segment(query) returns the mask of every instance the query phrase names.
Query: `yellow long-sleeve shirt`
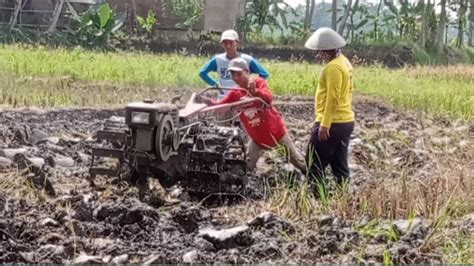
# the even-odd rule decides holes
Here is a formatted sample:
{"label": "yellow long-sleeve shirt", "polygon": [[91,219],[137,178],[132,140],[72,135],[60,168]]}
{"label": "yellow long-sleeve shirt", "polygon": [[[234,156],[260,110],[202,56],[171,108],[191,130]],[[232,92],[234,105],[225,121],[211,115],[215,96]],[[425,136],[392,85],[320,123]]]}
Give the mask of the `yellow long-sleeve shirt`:
{"label": "yellow long-sleeve shirt", "polygon": [[322,72],[320,77],[315,99],[315,108],[316,122],[320,122],[320,125],[329,129],[332,123],[344,123],[354,121],[354,114],[352,107],[353,81],[352,82],[353,68],[349,61],[344,55],[340,54],[338,57],[329,62]]}

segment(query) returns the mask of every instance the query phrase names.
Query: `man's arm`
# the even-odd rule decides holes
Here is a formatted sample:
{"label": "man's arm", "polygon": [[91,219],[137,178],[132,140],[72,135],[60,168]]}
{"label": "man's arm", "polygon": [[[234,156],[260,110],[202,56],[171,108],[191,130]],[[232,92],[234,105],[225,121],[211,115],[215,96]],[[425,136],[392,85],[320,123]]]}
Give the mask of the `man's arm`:
{"label": "man's arm", "polygon": [[261,78],[266,79],[268,79],[270,76],[269,72],[255,59],[252,59],[250,62],[249,66],[250,72],[254,74],[258,74]]}
{"label": "man's arm", "polygon": [[325,109],[321,123],[321,127],[322,126],[326,128],[330,128],[335,113],[339,104],[342,84],[343,77],[343,73],[335,66],[329,66],[326,70],[326,76],[325,74],[327,89],[327,97]]}
{"label": "man's arm", "polygon": [[256,87],[253,93],[254,96],[262,98],[267,104],[271,104],[273,99],[273,96],[268,87],[268,83],[266,80],[262,79],[258,79],[254,82],[256,82]]}
{"label": "man's arm", "polygon": [[241,97],[239,93],[239,91],[231,91],[225,95],[222,99],[218,100],[212,100],[206,104],[210,105],[215,105],[231,103],[238,101]]}
{"label": "man's arm", "polygon": [[200,71],[199,75],[204,82],[211,86],[214,86],[218,84],[216,80],[209,76],[209,72],[213,72],[217,71],[217,61],[215,57],[214,57],[205,65],[204,65]]}

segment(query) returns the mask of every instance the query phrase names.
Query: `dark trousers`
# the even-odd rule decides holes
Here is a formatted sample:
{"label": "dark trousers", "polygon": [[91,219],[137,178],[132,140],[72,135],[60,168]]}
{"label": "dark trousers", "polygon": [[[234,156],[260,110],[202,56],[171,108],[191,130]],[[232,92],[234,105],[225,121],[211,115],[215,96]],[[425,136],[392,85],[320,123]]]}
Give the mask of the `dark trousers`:
{"label": "dark trousers", "polygon": [[319,127],[320,127],[319,123],[315,123],[312,129],[312,132],[306,159],[309,166],[309,179],[314,182],[324,182],[325,173],[325,169],[329,163],[336,179],[336,183],[341,184],[345,179],[349,179],[350,175],[348,164],[348,149],[350,136],[354,129],[354,122],[347,123],[333,123],[329,131],[331,136],[325,141],[319,141],[318,138]]}

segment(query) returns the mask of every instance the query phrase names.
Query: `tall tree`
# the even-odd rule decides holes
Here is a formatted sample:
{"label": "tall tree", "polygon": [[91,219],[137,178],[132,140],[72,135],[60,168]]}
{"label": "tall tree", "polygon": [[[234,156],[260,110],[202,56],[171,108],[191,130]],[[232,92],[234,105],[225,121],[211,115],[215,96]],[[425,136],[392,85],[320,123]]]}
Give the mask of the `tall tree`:
{"label": "tall tree", "polygon": [[441,0],[440,3],[441,8],[441,12],[439,17],[437,41],[437,50],[438,54],[441,54],[443,50],[444,46],[444,40],[446,20],[447,20],[446,5],[448,0]]}
{"label": "tall tree", "polygon": [[333,30],[337,30],[337,0],[332,0],[332,13],[331,26]]}
{"label": "tall tree", "polygon": [[315,9],[315,1],[317,0],[306,0],[305,21],[304,19],[304,29],[307,30],[311,28],[313,18]]}
{"label": "tall tree", "polygon": [[439,23],[438,22],[438,18],[436,14],[435,5],[435,0],[431,1],[432,0],[428,0],[427,5],[427,13],[426,38],[426,47],[431,47],[436,49],[437,45]]}
{"label": "tall tree", "polygon": [[338,33],[341,35],[343,35],[345,27],[346,27],[347,20],[351,12],[352,4],[352,0],[348,0],[346,5],[345,7],[344,14],[342,18],[340,28],[339,26]]}
{"label": "tall tree", "polygon": [[466,0],[459,0],[458,19],[458,33],[456,41],[456,45],[459,49],[463,46],[464,42],[464,32],[466,25],[467,20],[466,16],[467,10],[468,1]]}
{"label": "tall tree", "polygon": [[309,17],[311,1],[310,0],[306,0],[305,11],[304,23],[303,26],[304,24],[304,29],[308,29],[310,27],[309,23],[310,25],[310,17]]}
{"label": "tall tree", "polygon": [[470,3],[470,8],[469,21],[468,40],[468,44],[471,48],[473,45],[473,36],[474,32],[473,32],[474,14],[474,1],[471,0]]}
{"label": "tall tree", "polygon": [[423,9],[421,31],[421,37],[420,41],[421,47],[425,48],[426,46],[427,31],[428,15],[428,9],[430,4],[430,0],[428,0],[428,2],[426,5],[424,0],[421,0],[420,4],[421,4]]}

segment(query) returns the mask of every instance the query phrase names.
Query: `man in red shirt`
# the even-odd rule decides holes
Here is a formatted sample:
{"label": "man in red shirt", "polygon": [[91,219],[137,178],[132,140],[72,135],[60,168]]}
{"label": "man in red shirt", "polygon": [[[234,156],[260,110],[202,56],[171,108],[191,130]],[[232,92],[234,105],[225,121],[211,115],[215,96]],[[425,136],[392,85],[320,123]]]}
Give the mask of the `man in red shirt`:
{"label": "man in red shirt", "polygon": [[236,102],[245,97],[260,97],[266,104],[257,102],[250,106],[245,108],[240,114],[240,120],[250,138],[248,146],[248,154],[247,169],[253,170],[264,150],[273,148],[279,145],[285,146],[288,152],[291,163],[305,174],[306,172],[306,164],[304,156],[298,150],[290,138],[283,120],[280,114],[272,104],[273,96],[268,87],[267,81],[265,79],[258,77],[251,81],[250,79],[249,68],[245,60],[241,58],[236,58],[229,62],[228,70],[231,72],[232,78],[241,89],[231,90],[225,97],[218,101],[214,101],[203,99],[206,104],[211,105],[230,103]]}

